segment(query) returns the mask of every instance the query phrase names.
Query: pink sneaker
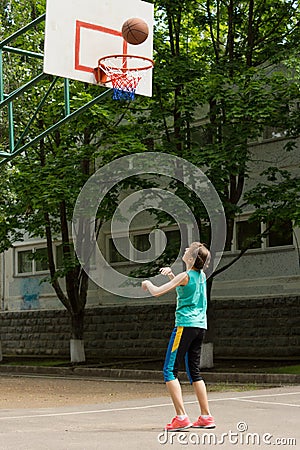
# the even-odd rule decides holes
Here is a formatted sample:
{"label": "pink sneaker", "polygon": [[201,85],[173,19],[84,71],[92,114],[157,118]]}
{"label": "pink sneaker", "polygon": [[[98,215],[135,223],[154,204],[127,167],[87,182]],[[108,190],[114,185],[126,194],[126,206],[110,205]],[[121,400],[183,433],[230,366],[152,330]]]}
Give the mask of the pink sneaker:
{"label": "pink sneaker", "polygon": [[195,428],[207,428],[205,429],[215,428],[216,426],[214,420],[215,419],[211,416],[205,418],[201,416],[200,415],[197,421],[193,423],[192,427]]}
{"label": "pink sneaker", "polygon": [[165,426],[165,430],[168,431],[180,431],[187,428],[191,427],[193,425],[190,421],[188,417],[184,418],[186,419],[180,420],[177,416],[172,419],[171,423],[170,423]]}

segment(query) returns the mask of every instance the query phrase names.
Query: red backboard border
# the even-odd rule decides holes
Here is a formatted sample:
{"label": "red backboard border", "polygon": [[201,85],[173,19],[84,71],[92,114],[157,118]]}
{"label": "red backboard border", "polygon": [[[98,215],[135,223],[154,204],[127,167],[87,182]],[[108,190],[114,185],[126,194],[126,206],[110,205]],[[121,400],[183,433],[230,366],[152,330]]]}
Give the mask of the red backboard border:
{"label": "red backboard border", "polygon": [[[95,67],[91,67],[80,64],[80,51],[81,35],[81,31],[83,28],[92,30],[113,35],[122,38],[123,42],[123,48],[122,53],[127,55],[128,51],[128,44],[123,38],[121,31],[116,30],[108,28],[103,26],[77,20],[76,20],[75,43],[75,70],[86,72],[89,72],[93,73]],[[97,61],[95,61],[95,66],[97,65]]]}

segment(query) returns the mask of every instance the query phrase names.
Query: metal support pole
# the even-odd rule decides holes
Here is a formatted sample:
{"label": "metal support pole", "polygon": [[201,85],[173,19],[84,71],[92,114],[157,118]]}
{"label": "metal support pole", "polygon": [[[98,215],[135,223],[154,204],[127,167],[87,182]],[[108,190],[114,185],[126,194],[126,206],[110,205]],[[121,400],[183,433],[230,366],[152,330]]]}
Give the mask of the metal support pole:
{"label": "metal support pole", "polygon": [[69,116],[70,114],[70,92],[69,83],[69,79],[65,78],[64,81],[64,91],[65,109],[65,116]]}
{"label": "metal support pole", "polygon": [[46,14],[43,14],[33,21],[10,36],[4,40],[0,43],[0,48],[2,48],[11,41],[24,33],[34,26],[41,22],[45,20]]}
{"label": "metal support pole", "polygon": [[30,57],[33,57],[38,58],[43,60],[44,56],[43,54],[25,50],[8,46],[3,46],[3,48],[2,49],[8,52],[22,55]]}
{"label": "metal support pole", "polygon": [[19,138],[15,146],[15,150],[21,145],[22,141],[26,135],[31,125],[34,121],[35,120],[37,115],[42,108],[55,85],[59,77],[55,77],[48,89],[43,98],[39,103],[36,109]]}
{"label": "metal support pole", "polygon": [[99,102],[103,98],[110,94],[111,96],[111,89],[108,89],[102,93],[98,96],[75,111],[70,114],[70,115],[65,117],[40,134],[29,142],[28,142],[20,148],[14,151],[14,153],[8,156],[6,152],[0,152],[0,157],[5,158],[0,162],[0,166],[17,155],[21,153],[29,147],[35,144],[49,134],[80,114],[87,109]]}
{"label": "metal support pole", "polygon": [[4,99],[4,89],[3,72],[3,53],[1,49],[0,50],[0,101],[1,103]]}
{"label": "metal support pole", "polygon": [[9,128],[9,145],[10,153],[13,153],[14,151],[14,130],[13,111],[13,104],[11,101],[8,105],[8,110]]}
{"label": "metal support pole", "polygon": [[13,100],[18,96],[24,92],[29,88],[34,85],[41,80],[49,76],[43,72],[36,77],[14,91],[10,94],[4,99],[2,100],[0,104],[0,108],[4,106]]}

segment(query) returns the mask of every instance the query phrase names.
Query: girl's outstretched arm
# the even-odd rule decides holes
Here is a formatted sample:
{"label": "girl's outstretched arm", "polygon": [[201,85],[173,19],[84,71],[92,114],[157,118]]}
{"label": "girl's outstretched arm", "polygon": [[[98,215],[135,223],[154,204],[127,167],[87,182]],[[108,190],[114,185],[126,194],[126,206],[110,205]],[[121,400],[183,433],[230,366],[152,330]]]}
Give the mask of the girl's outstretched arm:
{"label": "girl's outstretched arm", "polygon": [[161,286],[156,286],[151,282],[148,280],[142,282],[142,288],[146,291],[147,289],[150,293],[150,294],[156,297],[160,296],[174,289],[178,286],[187,284],[188,280],[188,276],[186,272],[184,272],[175,276],[173,279],[166,283]]}

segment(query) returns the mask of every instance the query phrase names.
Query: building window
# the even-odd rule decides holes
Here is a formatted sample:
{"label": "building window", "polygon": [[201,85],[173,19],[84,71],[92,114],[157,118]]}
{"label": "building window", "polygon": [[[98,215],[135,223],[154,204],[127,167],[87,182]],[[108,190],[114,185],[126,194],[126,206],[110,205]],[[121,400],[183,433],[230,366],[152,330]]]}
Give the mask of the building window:
{"label": "building window", "polygon": [[275,247],[282,246],[293,245],[293,230],[292,221],[288,220],[284,221],[277,220],[273,225],[268,234],[266,243],[268,247]]}
{"label": "building window", "polygon": [[138,234],[132,236],[132,243],[135,249],[139,251],[144,252],[149,250],[151,245],[149,239],[149,234]]}
{"label": "building window", "polygon": [[[151,249],[151,244],[149,238],[149,233],[145,233],[147,234],[133,234],[131,238],[132,244],[134,248],[138,251],[142,252],[146,252]],[[156,242],[153,242],[153,245],[151,251],[147,256],[147,259],[155,259],[155,252]],[[143,259],[143,256],[138,256],[134,250],[133,259],[136,260]]]}
{"label": "building window", "polygon": [[24,251],[18,251],[17,254],[17,268],[18,268],[17,272],[21,274],[26,273],[32,273],[33,271],[32,250],[26,250]]}
{"label": "building window", "polygon": [[[63,248],[63,244],[60,244],[55,246],[56,258],[56,265],[57,269],[62,269],[65,267],[64,262]],[[74,247],[73,243],[70,243],[70,250],[71,254],[70,255],[71,261],[74,261],[75,257]],[[66,265],[68,265],[68,262],[66,262]]]}
{"label": "building window", "polygon": [[177,257],[180,251],[181,245],[181,235],[180,230],[168,230],[170,231],[165,231],[166,239],[167,237],[167,242],[166,246],[168,254],[170,260],[175,260]]}
{"label": "building window", "polygon": [[[257,221],[253,221],[249,222],[246,220],[237,221],[235,225],[235,244],[234,249],[239,250],[243,249],[246,247],[253,249],[260,249],[273,248],[283,246],[293,245],[293,228],[292,221],[288,220],[286,221],[276,220],[269,231],[267,231],[270,224],[264,224]],[[265,236],[259,236],[263,232]]]}
{"label": "building window", "polygon": [[[128,237],[119,237],[109,238],[109,262],[114,263],[121,263],[133,261],[137,261],[139,259],[144,259],[141,257],[139,257],[135,251],[145,252],[149,250],[151,246],[149,239],[149,233],[137,234],[130,234],[130,240],[132,244],[133,248],[129,249],[129,244]],[[154,244],[152,254],[147,257],[155,259],[155,242]],[[128,258],[125,256],[128,255]]]}
{"label": "building window", "polygon": [[258,236],[261,232],[261,225],[259,221],[250,222],[246,221],[240,221],[236,223],[236,249],[239,250],[246,248],[244,247],[255,248],[261,248],[261,240]]}
{"label": "building window", "polygon": [[[128,259],[120,253],[119,252],[116,246],[114,241],[116,241],[118,247],[123,250],[124,248],[124,253],[127,254],[129,253],[128,241],[128,237],[120,237],[116,238],[116,236],[113,240],[112,236],[110,239],[109,237],[109,246],[108,250],[109,254],[109,262],[114,263],[122,263],[127,261],[128,263]],[[127,253],[126,251],[127,248]]]}
{"label": "building window", "polygon": [[48,266],[47,247],[37,247],[39,248],[34,248],[22,250],[16,250],[16,262],[17,274],[34,274],[48,271]]}
{"label": "building window", "polygon": [[[130,235],[130,240],[132,244],[131,251],[129,247],[129,241],[127,237],[109,237],[108,242],[108,259],[110,263],[130,263],[130,261],[138,261],[140,260],[144,262],[144,259],[142,255],[138,255],[136,251],[146,252],[151,248],[151,244],[149,240],[150,231],[146,233],[132,232]],[[180,232],[177,228],[176,230],[164,230],[167,240],[166,246],[171,259],[176,258],[180,250],[181,244],[181,237]],[[147,255],[147,260],[149,259],[154,260],[156,256],[159,256],[160,243],[156,240],[161,238],[154,234],[155,237],[150,254]],[[128,255],[128,259],[124,256],[118,251],[117,247],[123,251],[124,255]]]}
{"label": "building window", "polygon": [[202,220],[199,227],[200,227],[200,241],[208,246],[210,246],[211,238],[211,226],[209,221],[203,220]]}
{"label": "building window", "polygon": [[47,247],[42,247],[44,248],[39,248],[35,249],[34,253],[35,257],[35,271],[38,272],[43,272],[48,270],[48,254]]}

